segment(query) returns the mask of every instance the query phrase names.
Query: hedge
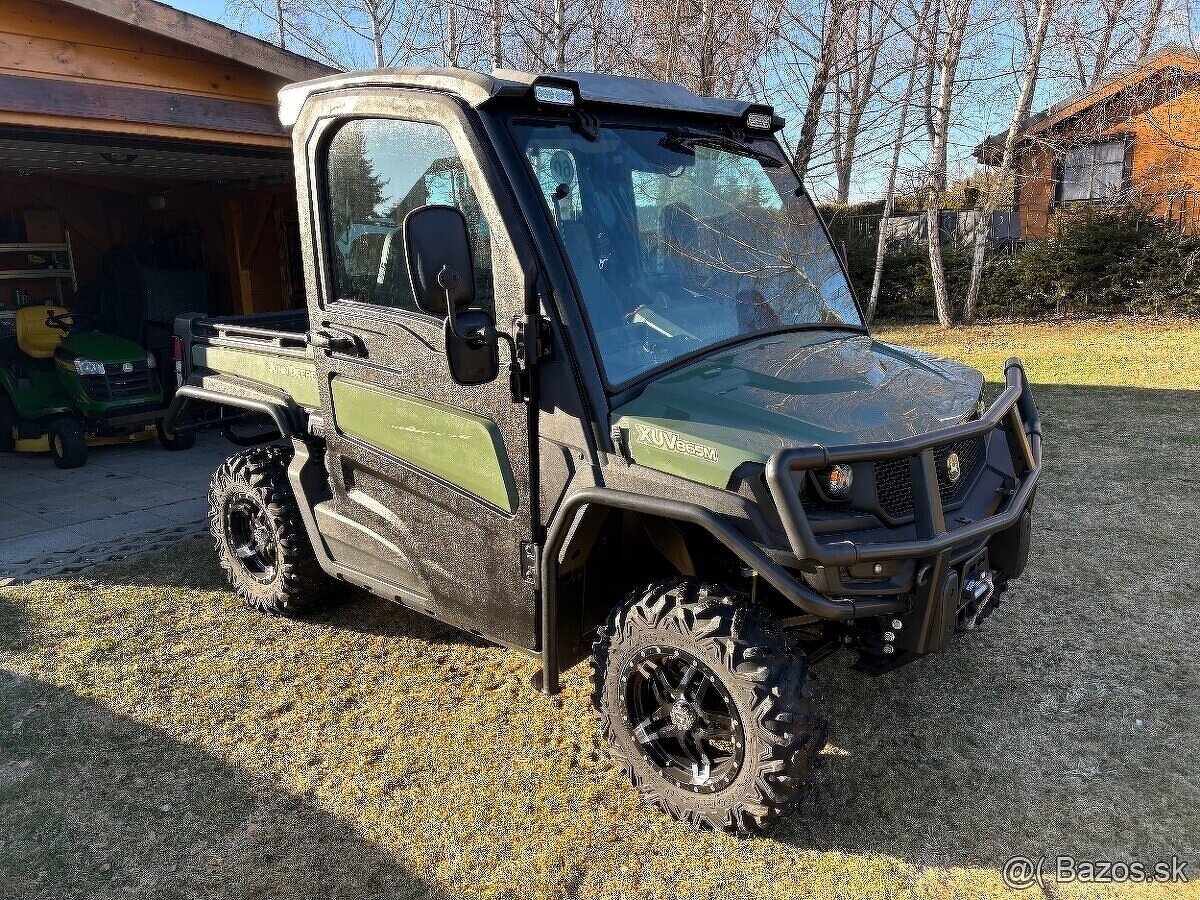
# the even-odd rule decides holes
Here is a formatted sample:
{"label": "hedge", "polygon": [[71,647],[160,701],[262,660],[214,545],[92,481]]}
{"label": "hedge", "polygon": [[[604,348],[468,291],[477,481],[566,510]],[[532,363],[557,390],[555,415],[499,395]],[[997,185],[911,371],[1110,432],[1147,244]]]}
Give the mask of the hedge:
{"label": "hedge", "polygon": [[[992,255],[986,262],[979,309],[985,317],[1045,317],[1071,314],[1120,313],[1171,315],[1200,313],[1200,235],[1185,232],[1175,224],[1128,206],[1123,210],[1056,215],[1053,234],[1012,253]],[[935,317],[928,260],[924,246],[894,246],[885,258],[877,319],[907,321],[931,320]],[[877,203],[869,211],[843,207],[823,209],[835,244],[845,255],[852,285],[864,304],[870,293],[876,249],[876,235],[850,227],[850,216],[879,215]],[[943,247],[943,255],[951,297],[958,301],[965,295],[970,271],[970,248]]]}

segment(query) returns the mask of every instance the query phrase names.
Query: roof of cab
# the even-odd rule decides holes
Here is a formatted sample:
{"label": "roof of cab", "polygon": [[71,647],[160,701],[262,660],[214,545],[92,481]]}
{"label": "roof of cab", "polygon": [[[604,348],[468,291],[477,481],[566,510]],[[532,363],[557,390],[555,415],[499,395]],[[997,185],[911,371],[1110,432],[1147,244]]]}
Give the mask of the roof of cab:
{"label": "roof of cab", "polygon": [[455,68],[381,68],[329,76],[289,85],[280,91],[280,117],[285,127],[293,127],[306,98],[316,93],[354,87],[383,86],[432,90],[455,95],[472,107],[479,107],[499,97],[523,97],[529,93],[535,80],[574,86],[582,102],[612,104],[648,108],[661,108],[728,117],[741,118],[751,107],[771,112],[770,106],[739,100],[701,97],[678,85],[638,78],[581,72],[547,73],[539,75],[509,70],[498,70],[491,75]]}

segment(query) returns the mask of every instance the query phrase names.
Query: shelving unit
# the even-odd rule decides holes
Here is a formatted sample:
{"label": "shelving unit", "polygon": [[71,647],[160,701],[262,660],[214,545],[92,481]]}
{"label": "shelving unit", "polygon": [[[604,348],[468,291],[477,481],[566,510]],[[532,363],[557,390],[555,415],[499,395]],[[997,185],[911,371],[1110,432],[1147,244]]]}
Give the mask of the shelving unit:
{"label": "shelving unit", "polygon": [[66,265],[49,268],[11,270],[0,270],[0,281],[17,280],[54,280],[59,304],[62,305],[62,280],[69,278],[73,292],[77,291],[77,281],[69,230],[64,232],[64,243],[32,243],[28,242],[10,243],[0,243],[0,253],[32,253],[61,254],[65,256]]}

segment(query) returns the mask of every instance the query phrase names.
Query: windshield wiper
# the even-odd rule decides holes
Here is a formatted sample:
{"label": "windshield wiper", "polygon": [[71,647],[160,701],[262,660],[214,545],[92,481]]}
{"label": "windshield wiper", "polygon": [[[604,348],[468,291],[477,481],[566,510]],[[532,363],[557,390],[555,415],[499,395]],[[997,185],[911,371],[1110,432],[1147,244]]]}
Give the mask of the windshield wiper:
{"label": "windshield wiper", "polygon": [[713,132],[681,127],[674,129],[663,137],[658,143],[665,148],[693,152],[695,146],[701,145],[711,147],[755,160],[765,167],[779,168],[784,164],[775,156],[758,150],[741,141],[719,132]]}

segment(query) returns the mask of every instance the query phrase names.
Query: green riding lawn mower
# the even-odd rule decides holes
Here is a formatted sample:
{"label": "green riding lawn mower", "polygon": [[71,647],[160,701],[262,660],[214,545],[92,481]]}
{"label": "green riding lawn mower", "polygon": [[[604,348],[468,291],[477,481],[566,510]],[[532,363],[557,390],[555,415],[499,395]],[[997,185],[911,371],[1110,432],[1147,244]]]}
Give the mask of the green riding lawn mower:
{"label": "green riding lawn mower", "polygon": [[159,426],[166,407],[155,358],[136,342],[88,328],[85,318],[60,306],[27,306],[16,310],[12,335],[0,343],[0,451],[49,452],[58,468],[74,468],[85,464],[89,446],[138,442],[156,436],[167,450],[185,450],[195,443],[195,431],[182,429],[169,438]]}

